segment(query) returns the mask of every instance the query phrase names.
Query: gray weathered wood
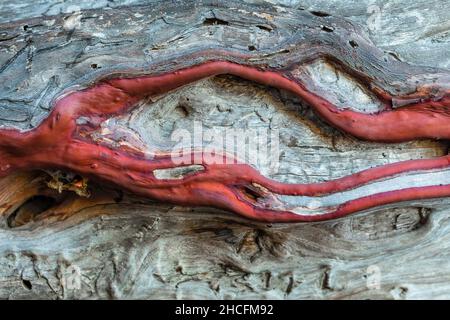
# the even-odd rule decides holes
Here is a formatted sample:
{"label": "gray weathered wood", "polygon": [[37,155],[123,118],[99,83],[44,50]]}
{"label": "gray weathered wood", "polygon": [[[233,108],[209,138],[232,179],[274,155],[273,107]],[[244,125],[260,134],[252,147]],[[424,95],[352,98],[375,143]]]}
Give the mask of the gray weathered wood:
{"label": "gray weathered wood", "polygon": [[[444,201],[410,203],[407,207],[383,209],[369,215],[359,215],[336,221],[312,224],[266,224],[250,222],[227,212],[209,209],[191,209],[156,203],[90,182],[91,198],[81,197],[72,192],[58,193],[47,186],[50,176],[42,172],[24,172],[0,180],[0,297],[12,299],[27,298],[256,298],[294,299],[389,298],[448,298],[450,287],[449,231],[448,204]],[[280,170],[272,177],[289,182],[313,182],[343,176],[368,167],[408,159],[426,158],[447,154],[447,142],[421,141],[390,145],[362,142],[338,132],[321,121],[291,95],[228,76],[220,76],[189,85],[158,100],[151,108],[138,109],[139,119],[151,118],[152,124],[161,124],[162,132],[169,134],[175,124],[187,124],[194,119],[225,127],[279,125],[283,158]],[[8,110],[16,106],[8,123],[26,123],[25,128],[36,125],[46,114],[49,101],[64,85],[95,68],[114,63],[120,59],[150,59],[158,54],[144,51],[149,44],[159,44],[158,31],[174,22],[170,16],[154,20],[146,41],[138,51],[128,43],[125,36],[114,35],[117,40],[110,40],[114,33],[139,30],[139,9],[130,7],[132,21],[120,26],[105,26],[104,30],[92,30],[87,26],[90,19],[100,19],[101,13],[92,16],[82,12],[81,28],[60,43],[34,43],[32,39],[47,31],[63,32],[77,25],[78,14],[65,14],[66,18],[49,16],[44,19],[48,25],[35,25],[22,20],[14,24],[17,31],[29,35],[22,44],[7,39],[8,46],[0,46],[0,71],[9,81],[2,83],[2,101]],[[400,52],[400,59],[448,69],[448,13],[431,2],[417,1],[402,7],[392,0],[380,3],[387,27],[369,32],[373,40],[386,50]],[[360,2],[345,5],[337,1],[293,2],[284,5],[345,15],[367,26],[367,3]],[[44,213],[34,218],[24,209],[8,220],[8,215],[36,194],[33,202],[45,205],[46,194],[58,199]],[[402,24],[392,18],[398,14],[400,21],[409,21],[400,13],[421,11],[427,18],[424,28],[414,28],[402,33],[399,29]],[[38,8],[51,8],[50,1],[39,4],[29,4],[20,19],[45,12]],[[168,120],[164,111],[176,109],[181,101],[190,112],[173,112]],[[107,56],[109,46],[123,47],[124,55]],[[2,7],[10,18],[19,10],[7,2]],[[51,52],[46,61],[40,61],[38,51],[45,47]],[[35,107],[35,114],[22,114],[23,103]],[[70,286],[79,273],[82,286]],[[392,41],[401,33],[401,42]],[[16,35],[7,33],[2,39]]]}

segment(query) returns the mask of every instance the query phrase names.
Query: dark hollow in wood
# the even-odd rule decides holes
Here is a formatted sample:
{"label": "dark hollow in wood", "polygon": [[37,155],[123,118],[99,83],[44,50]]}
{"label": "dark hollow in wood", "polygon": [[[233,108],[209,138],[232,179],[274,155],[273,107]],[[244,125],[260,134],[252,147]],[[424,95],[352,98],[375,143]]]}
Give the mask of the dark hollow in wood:
{"label": "dark hollow in wood", "polygon": [[[155,170],[172,169],[178,165],[166,153],[156,154],[150,160],[143,154],[99,144],[85,137],[91,132],[99,128],[101,124],[114,116],[132,111],[141,100],[164,94],[187,84],[212,76],[228,74],[293,93],[312,107],[319,116],[335,127],[360,139],[387,143],[427,138],[438,139],[450,139],[448,121],[450,117],[450,73],[445,70],[413,66],[394,60],[389,60],[365,38],[357,27],[347,21],[318,12],[291,11],[280,13],[269,7],[259,8],[268,12],[255,16],[249,6],[249,11],[226,8],[216,4],[206,4],[199,7],[188,4],[167,5],[164,10],[175,15],[195,11],[190,27],[193,34],[200,35],[208,28],[220,29],[224,33],[232,33],[233,21],[244,21],[246,26],[240,26],[241,32],[256,27],[264,34],[258,46],[252,43],[242,43],[242,39],[222,40],[212,39],[206,43],[194,41],[195,37],[175,37],[160,55],[156,46],[150,62],[140,65],[125,61],[121,66],[90,64],[90,71],[55,91],[48,102],[47,112],[39,110],[41,121],[30,121],[30,128],[19,127],[16,109],[6,110],[0,131],[0,175],[5,176],[17,170],[42,169],[62,169],[114,185],[140,195],[181,205],[210,206],[230,210],[252,219],[275,222],[316,221],[343,217],[352,213],[399,202],[450,196],[450,184],[429,184],[364,195],[332,206],[321,206],[319,213],[300,213],[283,196],[320,198],[327,195],[345,192],[403,175],[448,169],[450,156],[433,159],[406,161],[370,169],[332,181],[310,184],[285,184],[264,177],[248,164],[231,164],[235,159],[219,164],[211,163],[203,153],[199,158],[193,151],[192,156],[203,169],[179,179],[158,179],[154,174]],[[305,71],[318,63],[348,76],[350,82],[363,88],[374,100],[378,110],[368,112],[341,106],[332,97],[340,94],[339,89],[323,87],[321,81],[317,81]],[[54,35],[57,39],[75,36],[66,21],[66,32]],[[158,19],[158,7],[154,7],[148,13]],[[13,57],[1,69],[5,70],[19,57]],[[143,39],[127,39],[138,47]],[[8,32],[15,32],[19,24],[9,27]],[[35,49],[45,57],[45,48]],[[108,19],[118,19],[107,13]],[[29,42],[22,50],[28,50]],[[267,24],[271,27],[257,27]]]}

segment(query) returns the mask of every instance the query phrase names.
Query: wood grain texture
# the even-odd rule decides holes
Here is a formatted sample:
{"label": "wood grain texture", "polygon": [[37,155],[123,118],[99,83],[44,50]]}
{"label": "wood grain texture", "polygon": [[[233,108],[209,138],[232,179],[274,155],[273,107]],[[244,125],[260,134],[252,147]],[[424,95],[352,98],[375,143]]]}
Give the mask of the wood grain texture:
{"label": "wood grain texture", "polygon": [[[410,203],[404,208],[381,210],[375,214],[357,216],[332,222],[303,225],[264,224],[251,222],[220,211],[207,209],[190,209],[155,203],[89,182],[92,195],[88,200],[71,192],[58,193],[49,189],[47,183],[51,178],[47,173],[16,173],[0,181],[3,213],[0,252],[1,275],[0,296],[6,298],[288,298],[448,298],[447,218],[448,208],[444,201]],[[215,107],[224,127],[231,126],[246,114],[250,114],[246,123],[268,120],[291,126],[282,133],[281,139],[286,146],[284,162],[277,176],[288,181],[320,181],[349,174],[371,166],[406,159],[438,156],[447,154],[446,142],[422,141],[390,145],[360,142],[327,126],[291,95],[233,78],[222,76],[189,86],[167,97],[162,105],[189,100],[189,108],[196,118],[208,120],[208,109]],[[108,46],[121,45],[110,42],[105,44],[95,36],[82,34],[87,40],[73,41],[84,45],[62,43],[54,49],[70,47],[67,51],[55,53],[55,61],[65,61],[52,67],[53,74],[45,74],[49,66],[32,59],[29,63],[29,54],[36,58],[34,44],[9,56],[2,55],[4,72],[9,72],[15,83],[4,82],[11,90],[2,90],[8,109],[15,103],[19,111],[11,114],[17,123],[36,124],[45,112],[41,110],[20,118],[19,105],[24,104],[45,106],[50,96],[62,88],[61,83],[68,83],[93,68],[119,60],[130,53],[112,58],[108,56]],[[36,194],[45,207],[45,197],[53,196],[56,203],[39,215],[30,217],[15,209]],[[66,282],[72,266],[77,266],[81,272],[82,289],[68,290]],[[376,270],[380,276],[380,289],[371,289],[369,284]],[[201,89],[220,102],[220,109],[210,102],[208,94],[200,95]],[[104,52],[90,55],[91,46]],[[184,114],[177,114],[171,119],[175,124]],[[18,102],[16,88],[24,88]],[[30,85],[29,79],[40,85],[39,89]],[[57,82],[41,81],[44,75]],[[37,76],[28,78],[26,70]],[[261,113],[261,102],[265,107],[265,113]],[[56,17],[55,24],[63,25]],[[62,72],[70,67],[71,73]],[[8,218],[12,211],[16,216]]]}

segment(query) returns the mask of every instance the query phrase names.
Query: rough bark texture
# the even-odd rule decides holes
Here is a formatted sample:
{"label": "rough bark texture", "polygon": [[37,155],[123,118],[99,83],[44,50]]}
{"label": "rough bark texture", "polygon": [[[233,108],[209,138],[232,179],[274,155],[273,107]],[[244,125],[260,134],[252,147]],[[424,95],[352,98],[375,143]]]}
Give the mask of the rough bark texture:
{"label": "rough bark texture", "polygon": [[[152,202],[88,180],[89,198],[83,197],[83,189],[66,184],[61,185],[60,173],[15,172],[0,181],[0,193],[2,214],[0,239],[0,296],[4,298],[367,298],[448,298],[450,271],[447,234],[449,228],[447,200],[409,202],[406,207],[380,210],[370,215],[359,215],[336,221],[312,224],[267,224],[248,221],[226,212],[210,209],[191,209]],[[2,25],[0,54],[2,123],[24,129],[36,126],[47,115],[51,99],[70,85],[88,83],[102,75],[128,66],[152,62],[176,49],[191,32],[182,22],[193,24],[197,18],[214,39],[219,38],[230,46],[240,44],[247,50],[263,50],[272,21],[261,12],[273,12],[288,24],[305,10],[264,7],[241,6],[242,10],[255,13],[251,21],[238,20],[237,15],[221,10],[174,16],[144,7],[119,8],[114,11],[93,11],[32,19]],[[219,76],[188,85],[156,101],[151,108],[140,107],[131,118],[140,120],[119,119],[136,130],[151,124],[161,126],[161,132],[169,134],[177,124],[183,126],[193,120],[225,127],[279,126],[283,160],[279,171],[270,177],[285,181],[301,183],[323,181],[348,175],[370,167],[403,160],[435,157],[447,154],[447,143],[427,140],[394,144],[361,142],[326,125],[293,95],[228,76]],[[379,4],[387,16],[402,10],[410,13],[436,10],[422,29],[407,28],[414,25],[414,18],[399,31],[400,22],[392,22],[384,16],[391,27],[372,34],[373,41],[388,50],[398,50],[405,61],[448,69],[448,13],[427,2],[417,1],[409,7],[399,7],[389,2]],[[319,21],[324,12],[354,16],[358,22],[368,22],[367,4],[352,6],[352,10],[336,2],[325,1],[314,4],[293,2],[294,7],[311,9],[310,19]],[[287,28],[270,35],[279,38],[291,36],[295,29]],[[11,17],[18,9],[7,2],[3,17]],[[69,286],[74,271],[81,281],[81,286]],[[385,52],[387,61],[398,59],[396,54]],[[36,12],[39,4],[29,4],[30,12]],[[73,189],[59,193],[53,188]],[[129,37],[142,39],[131,44]],[[198,37],[196,43],[207,40]]]}

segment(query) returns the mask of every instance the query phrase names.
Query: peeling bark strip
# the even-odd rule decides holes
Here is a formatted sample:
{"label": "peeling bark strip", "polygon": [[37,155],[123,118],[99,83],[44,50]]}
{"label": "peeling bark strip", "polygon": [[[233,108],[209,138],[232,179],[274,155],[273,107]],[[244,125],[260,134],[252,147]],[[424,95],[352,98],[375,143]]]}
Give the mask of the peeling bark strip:
{"label": "peeling bark strip", "polygon": [[[387,58],[364,37],[359,29],[348,21],[301,11],[267,7],[226,8],[216,4],[197,5],[185,3],[151,8],[141,7],[138,15],[128,11],[112,10],[102,14],[102,22],[119,20],[121,15],[131,19],[145,16],[142,22],[148,32],[156,32],[161,9],[175,21],[191,13],[194,17],[185,28],[186,32],[166,39],[163,46],[153,46],[149,62],[130,61],[117,65],[112,62],[98,70],[98,64],[91,64],[91,70],[73,82],[67,82],[54,92],[47,112],[30,110],[29,114],[39,114],[43,121],[30,120],[31,129],[25,130],[11,114],[17,111],[5,111],[0,132],[0,167],[2,177],[17,170],[55,168],[70,171],[115,185],[137,194],[182,205],[211,206],[230,210],[249,218],[272,222],[317,221],[342,217],[355,212],[397,202],[450,196],[449,169],[450,157],[406,161],[370,169],[332,181],[310,184],[286,184],[266,178],[249,164],[212,164],[203,154],[201,166],[183,176],[172,179],[162,170],[175,170],[177,166],[168,154],[171,150],[160,150],[149,157],[130,141],[133,148],[100,144],[90,138],[90,133],[100,128],[102,124],[115,116],[133,111],[143,100],[160,96],[187,84],[209,77],[227,74],[293,93],[313,108],[317,114],[333,126],[358,138],[369,141],[396,142],[425,138],[450,139],[450,71],[412,66]],[[45,56],[45,47],[36,48],[37,39],[27,44],[0,68],[3,86],[9,86],[7,69],[26,51],[29,58],[38,52]],[[67,19],[62,30],[55,28],[49,32],[56,39],[63,38],[70,42],[83,41],[83,31],[67,25]],[[137,35],[126,45],[137,51],[147,44],[146,38]],[[240,37],[233,38],[235,20],[239,22]],[[247,36],[253,28],[259,28],[257,40]],[[13,35],[19,24],[7,28]],[[39,100],[47,98],[45,89]]]}

